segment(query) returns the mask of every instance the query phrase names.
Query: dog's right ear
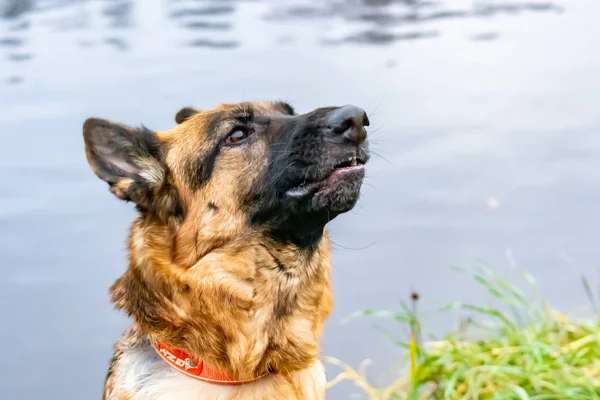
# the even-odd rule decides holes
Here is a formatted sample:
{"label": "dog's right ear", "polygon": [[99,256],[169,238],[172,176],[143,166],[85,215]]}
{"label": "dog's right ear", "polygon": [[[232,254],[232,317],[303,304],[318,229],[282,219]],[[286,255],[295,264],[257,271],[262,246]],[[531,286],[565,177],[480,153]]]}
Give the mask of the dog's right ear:
{"label": "dog's right ear", "polygon": [[197,109],[192,107],[186,107],[184,108],[183,108],[177,113],[175,117],[175,121],[179,124],[180,124],[188,119],[192,116],[200,112],[201,111]]}
{"label": "dog's right ear", "polygon": [[97,176],[109,184],[111,192],[120,199],[133,202],[143,208],[150,208],[155,192],[163,185],[166,174],[166,169],[162,161],[162,149],[158,138],[155,133],[149,130],[132,128],[103,119],[90,118],[83,124],[83,133],[87,160]]}

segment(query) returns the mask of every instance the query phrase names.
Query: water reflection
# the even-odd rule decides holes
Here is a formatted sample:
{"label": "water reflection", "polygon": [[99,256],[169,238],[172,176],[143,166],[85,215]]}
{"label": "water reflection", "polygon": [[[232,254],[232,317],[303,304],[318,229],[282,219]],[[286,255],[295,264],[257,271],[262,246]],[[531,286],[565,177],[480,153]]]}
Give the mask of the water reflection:
{"label": "water reflection", "polygon": [[109,23],[109,27],[114,29],[127,28],[132,27],[132,12],[134,8],[133,0],[123,0],[119,1],[114,1],[107,5],[103,8],[101,13],[110,20]]}
{"label": "water reflection", "polygon": [[229,15],[235,11],[235,7],[232,5],[216,5],[212,6],[199,6],[198,8],[194,8],[190,6],[184,7],[170,13],[169,18],[178,18],[200,16],[227,15]]}
{"label": "water reflection", "polygon": [[120,51],[124,51],[128,49],[129,47],[128,42],[122,39],[123,38],[115,37],[107,37],[103,42],[109,45]]}
{"label": "water reflection", "polygon": [[[25,47],[27,31],[30,27],[30,22],[26,20],[21,20],[21,16],[31,10],[34,1],[28,0],[19,1],[17,0],[8,1],[0,11],[1,18],[0,21],[0,27],[3,27],[6,34],[0,37],[0,56],[4,56],[5,60],[14,65],[33,59],[33,54],[27,51]],[[0,82],[3,81],[10,85],[18,84],[22,82],[24,78],[18,73],[14,74],[10,74],[6,77],[0,76]],[[0,61],[0,66],[4,63]]]}
{"label": "water reflection", "polygon": [[[441,30],[431,28],[432,23],[439,21],[451,19],[478,18],[488,18],[503,15],[515,16],[527,12],[562,12],[563,8],[555,2],[513,2],[473,1],[471,7],[455,8],[448,4],[456,2],[446,2],[422,0],[338,0],[336,1],[315,2],[311,5],[295,6],[280,5],[273,10],[267,18],[275,20],[288,20],[314,18],[340,19],[347,24],[355,23],[359,32],[351,32],[335,38],[325,38],[320,42],[328,44],[357,43],[378,45],[387,44],[398,41],[434,38],[441,35]],[[422,29],[418,27],[427,23],[429,29]],[[477,36],[474,40],[483,40]],[[367,25],[362,28],[358,25]]]}
{"label": "water reflection", "polygon": [[370,44],[374,45],[379,44],[388,44],[397,41],[433,38],[440,35],[440,31],[435,30],[425,31],[418,31],[403,33],[397,33],[374,30],[366,30],[359,33],[345,36],[340,39],[324,39],[320,43],[336,45],[346,43],[351,43]]}
{"label": "water reflection", "polygon": [[179,28],[183,28],[185,35],[190,38],[183,41],[186,46],[197,48],[220,49],[226,49],[235,48],[240,46],[240,41],[226,36],[233,28],[233,24],[231,21],[236,11],[236,2],[230,2],[223,4],[223,2],[196,2],[181,4],[181,2],[173,1],[168,12],[168,17],[174,21]]}
{"label": "water reflection", "polygon": [[472,40],[477,41],[493,41],[499,38],[500,34],[497,32],[484,32],[477,34],[471,36]]}
{"label": "water reflection", "polygon": [[34,2],[34,0],[10,0],[6,2],[3,10],[1,10],[2,14],[2,18],[7,19],[12,19],[17,18],[23,14],[31,10]]}
{"label": "water reflection", "polygon": [[[338,36],[325,31],[317,33],[317,40],[324,45],[342,45],[347,43],[369,45],[385,45],[400,41],[431,39],[442,35],[443,31],[437,22],[451,19],[480,18],[484,19],[500,15],[514,16],[527,12],[561,12],[563,7],[552,1],[528,2],[498,2],[487,0],[473,1],[470,6],[459,8],[452,2],[421,0],[335,0],[300,2],[270,2],[257,0],[252,3],[266,3],[268,10],[263,17],[267,21],[298,21],[315,20],[342,21],[347,31]],[[100,40],[93,42],[74,34],[70,37],[52,37],[57,41],[73,40],[85,49],[94,45],[108,46],[120,52],[129,51],[135,44],[126,32],[136,30],[135,10],[143,4],[138,0],[104,0],[100,4],[87,0],[6,0],[1,11],[0,25],[6,33],[0,37],[0,54],[10,65],[8,83],[18,83],[23,81],[21,64],[35,59],[35,44],[29,43],[28,32],[34,28],[42,27],[51,31],[69,31],[78,32],[96,30],[98,25],[91,25],[89,20],[98,21],[106,33]],[[235,15],[240,5],[249,1],[240,0],[222,1],[214,0],[198,1],[170,0],[161,7],[162,29],[168,26],[180,31],[186,38],[172,45],[194,48],[217,49],[232,49],[243,45],[245,37],[233,36]],[[484,32],[466,38],[482,42],[497,40],[500,36],[500,32]],[[279,40],[276,44],[293,41],[297,38],[289,37],[285,41]],[[141,44],[145,37],[141,35],[134,40]]]}

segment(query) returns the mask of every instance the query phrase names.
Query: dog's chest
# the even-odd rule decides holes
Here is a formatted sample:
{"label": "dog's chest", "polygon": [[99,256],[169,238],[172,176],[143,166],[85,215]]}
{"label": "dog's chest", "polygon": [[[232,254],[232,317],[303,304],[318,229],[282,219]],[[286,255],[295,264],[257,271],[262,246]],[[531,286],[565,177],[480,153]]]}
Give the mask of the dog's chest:
{"label": "dog's chest", "polygon": [[[319,301],[322,294],[322,285],[310,285],[315,277],[295,270],[273,269],[263,272],[263,279],[259,279],[259,284],[257,288],[257,300],[252,322],[256,328],[262,325],[261,334],[269,342],[263,345],[272,348],[263,355],[267,358],[271,356],[294,363],[299,354],[308,358],[318,345],[314,330],[315,320],[319,314]],[[260,281],[265,282],[264,286],[260,288]]]}
{"label": "dog's chest", "polygon": [[129,350],[121,356],[119,369],[121,388],[127,393],[133,393],[131,400],[196,400],[209,399],[216,400],[228,398],[232,390],[231,386],[214,385],[187,377],[176,371],[161,359],[150,345],[143,347],[137,347]]}
{"label": "dog's chest", "polygon": [[113,400],[125,398],[129,400],[228,400],[232,399],[257,400],[311,400],[324,399],[326,379],[322,364],[318,361],[313,363],[305,369],[296,372],[284,378],[279,375],[269,376],[249,385],[237,386],[227,386],[210,384],[187,377],[175,370],[162,360],[148,343],[129,348],[120,355],[115,373],[118,384],[113,387],[108,399]]}

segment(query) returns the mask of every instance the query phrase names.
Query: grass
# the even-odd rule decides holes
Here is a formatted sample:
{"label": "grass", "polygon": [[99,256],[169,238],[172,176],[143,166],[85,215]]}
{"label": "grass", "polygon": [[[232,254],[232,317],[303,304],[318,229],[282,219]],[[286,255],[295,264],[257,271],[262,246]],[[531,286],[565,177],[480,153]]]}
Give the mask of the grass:
{"label": "grass", "polygon": [[[453,302],[441,310],[446,311],[460,309],[472,313],[476,316],[460,323],[459,327],[441,340],[421,341],[422,327],[417,312],[418,295],[413,293],[410,304],[402,304],[402,312],[389,312],[368,310],[355,313],[352,318],[364,316],[389,318],[411,328],[408,342],[396,341],[402,348],[404,368],[398,373],[398,378],[387,387],[376,387],[369,383],[363,371],[357,370],[332,357],[326,360],[341,368],[342,372],[329,383],[330,387],[346,380],[351,380],[364,391],[370,400],[400,399],[405,400],[440,399],[455,400],[512,400],[568,400],[600,400],[600,325],[599,320],[569,318],[551,307],[542,299],[537,290],[539,301],[528,300],[522,290],[496,274],[490,267],[484,265],[474,271],[461,271],[471,274],[477,283],[483,286],[497,306],[488,307]],[[594,309],[600,309],[587,280],[583,278],[584,289]],[[538,289],[534,278],[525,271],[519,270],[530,286]]]}

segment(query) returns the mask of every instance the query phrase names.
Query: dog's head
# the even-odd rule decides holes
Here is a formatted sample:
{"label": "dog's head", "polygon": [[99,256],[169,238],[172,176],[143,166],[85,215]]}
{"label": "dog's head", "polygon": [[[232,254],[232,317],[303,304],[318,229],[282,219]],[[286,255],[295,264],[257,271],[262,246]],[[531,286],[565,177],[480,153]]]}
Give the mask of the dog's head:
{"label": "dog's head", "polygon": [[249,231],[259,232],[276,240],[307,247],[320,239],[325,224],[338,215],[352,209],[358,198],[364,176],[364,165],[368,159],[368,147],[365,128],[369,123],[366,113],[356,106],[320,108],[299,116],[288,104],[281,102],[249,102],[238,104],[226,104],[209,111],[184,108],[176,116],[177,126],[168,131],[161,132],[132,128],[105,120],[93,118],[86,120],[83,129],[87,158],[94,172],[110,185],[110,191],[119,198],[135,203],[141,214],[174,228],[179,243],[175,252],[179,262],[190,262],[210,249],[198,244],[203,241],[213,243],[223,242]]}

